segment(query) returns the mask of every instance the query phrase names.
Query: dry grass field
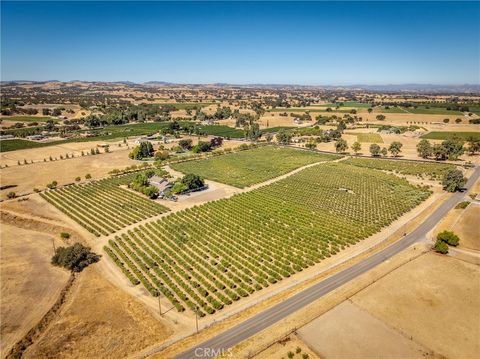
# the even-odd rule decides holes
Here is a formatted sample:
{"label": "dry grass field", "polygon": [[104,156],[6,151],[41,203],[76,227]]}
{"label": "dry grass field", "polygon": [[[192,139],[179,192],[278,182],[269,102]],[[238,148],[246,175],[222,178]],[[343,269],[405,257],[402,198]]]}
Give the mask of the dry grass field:
{"label": "dry grass field", "polygon": [[300,338],[312,348],[321,358],[334,359],[348,358],[352,359],[375,358],[419,358],[417,359],[433,357],[431,351],[419,344],[412,341],[393,329],[383,322],[349,301],[345,301],[333,309],[301,328],[298,332]]}
{"label": "dry grass field", "polygon": [[234,348],[235,357],[243,358],[253,353],[255,358],[282,357],[284,353],[282,340],[291,328],[297,328],[297,337],[292,337],[319,357],[327,359],[404,358],[476,358],[480,348],[480,328],[477,321],[480,315],[479,281],[472,280],[480,275],[479,266],[450,257],[428,252],[428,245],[420,244],[411,247],[351,282],[336,290]]}
{"label": "dry grass field", "polygon": [[433,232],[433,238],[439,233],[445,230],[452,231],[460,237],[459,247],[476,250],[480,250],[480,230],[478,225],[478,221],[480,217],[480,205],[476,203],[471,203],[466,209],[452,209],[442,220]]}
{"label": "dry grass field", "polygon": [[[324,358],[317,355],[299,336],[294,334],[290,334],[283,339],[256,355],[255,356],[256,359],[286,358],[287,358],[289,352],[295,353],[293,359],[298,359],[302,358],[302,355],[307,354],[309,359],[317,359]],[[297,353],[299,347],[301,351]]]}
{"label": "dry grass field", "polygon": [[[37,323],[56,301],[59,294],[69,277],[68,271],[51,266],[50,261],[53,252],[52,243],[53,235],[33,230],[28,230],[5,223],[2,218],[0,249],[0,274],[2,279],[0,300],[1,324],[0,330],[1,342],[1,356],[5,357],[13,345]],[[56,240],[58,246],[61,240]]]}
{"label": "dry grass field", "polygon": [[[85,154],[93,148],[94,149],[103,144],[110,144],[110,152],[124,152],[128,149],[124,146],[122,147],[118,147],[119,141],[114,142],[96,141],[91,142],[68,142],[63,144],[37,148],[3,152],[0,155],[0,162],[2,166],[8,165],[9,166],[16,166],[19,160],[22,164],[25,159],[30,163],[31,161],[36,162],[43,162],[45,158],[48,162],[50,157],[59,159],[61,155],[65,158],[67,153],[68,155],[81,156],[82,150]],[[130,148],[133,144],[133,140],[130,146]],[[101,152],[105,152],[100,148]]]}
{"label": "dry grass field", "polygon": [[478,266],[448,257],[432,253],[428,253],[399,268],[362,291],[352,298],[353,303],[369,313],[374,317],[386,323],[400,333],[436,353],[449,358],[476,358],[480,350],[480,328],[478,319],[480,318],[480,281],[471,279],[479,278],[480,270]]}
{"label": "dry grass field", "polygon": [[[17,165],[2,169],[1,185],[16,185],[16,187],[1,191],[1,197],[5,198],[8,192],[13,191],[18,195],[25,193],[31,193],[34,188],[44,189],[47,184],[55,180],[61,185],[75,182],[75,178],[78,176],[85,180],[85,174],[91,174],[92,178],[97,178],[107,176],[109,171],[126,167],[137,163],[128,158],[128,151],[117,151],[109,153],[92,156],[79,157],[50,162],[42,162],[18,166]],[[24,150],[26,151],[37,151],[35,150]]]}
{"label": "dry grass field", "polygon": [[100,358],[115,358],[126,357],[152,344],[164,341],[171,335],[172,331],[160,321],[152,316],[145,307],[129,295],[110,283],[92,266],[84,271],[71,289],[66,301],[57,317],[50,325],[44,334],[26,352],[24,358]]}

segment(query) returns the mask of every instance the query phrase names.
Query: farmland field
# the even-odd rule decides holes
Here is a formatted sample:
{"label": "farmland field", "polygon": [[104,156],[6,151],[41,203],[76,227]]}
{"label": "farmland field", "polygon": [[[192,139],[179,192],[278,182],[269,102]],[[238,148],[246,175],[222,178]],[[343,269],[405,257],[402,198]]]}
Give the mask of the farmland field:
{"label": "farmland field", "polygon": [[362,143],[382,143],[384,142],[382,138],[379,134],[373,133],[360,133],[356,134],[357,138],[358,141]]}
{"label": "farmland field", "polygon": [[147,135],[155,133],[169,125],[166,123],[143,123],[141,124],[134,124],[113,126],[108,126],[102,129],[88,131],[96,135],[92,137],[76,137],[63,140],[59,140],[46,142],[38,142],[19,139],[3,140],[0,143],[0,151],[5,152],[24,149],[52,146],[66,143],[77,142],[104,141],[119,139],[134,136]]}
{"label": "farmland field", "polygon": [[122,228],[145,219],[169,211],[166,207],[149,200],[129,191],[119,187],[120,184],[127,184],[134,178],[135,174],[125,175],[79,185],[73,185],[54,190],[50,190],[40,194],[43,198],[66,214],[96,236],[104,235],[108,235]]}
{"label": "farmland field", "polygon": [[56,122],[59,121],[55,118],[47,117],[26,116],[25,116],[13,116],[9,117],[1,117],[0,119],[2,120],[16,122],[45,122],[49,120]]}
{"label": "farmland field", "polygon": [[244,131],[239,129],[234,128],[224,125],[207,125],[203,126],[199,126],[200,129],[206,132],[206,134],[214,136],[218,136],[236,138],[243,138],[244,136]]}
{"label": "farmland field", "polygon": [[416,108],[406,108],[406,111],[413,114],[431,114],[452,115],[463,115],[463,113],[459,111],[452,110],[448,110],[445,108],[437,107],[433,107],[427,108],[424,106],[420,106]]}
{"label": "farmland field", "polygon": [[375,233],[427,198],[431,194],[427,188],[414,186],[394,175],[339,163],[326,163],[306,169],[285,179],[259,189],[171,214],[157,221],[152,221],[110,241],[104,249],[134,285],[142,283],[152,295],[158,295],[157,289],[171,301],[178,311],[193,310],[198,306],[199,315],[211,314],[238,300],[307,268]]}
{"label": "farmland field", "polygon": [[427,139],[440,140],[444,140],[452,138],[458,138],[462,140],[466,140],[470,137],[474,137],[475,139],[480,140],[480,131],[478,132],[444,132],[436,131],[438,132],[433,131],[426,134],[422,136],[422,138]]}
{"label": "farmland field", "polygon": [[298,127],[286,126],[274,126],[276,127],[271,127],[262,129],[261,132],[264,133],[275,133],[281,130],[290,130],[295,129]]}
{"label": "farmland field", "polygon": [[212,102],[200,102],[196,103],[195,102],[191,103],[164,103],[152,104],[152,106],[172,106],[176,108],[178,110],[185,110],[192,109],[201,108],[215,104]]}
{"label": "farmland field", "polygon": [[396,160],[372,159],[362,158],[349,158],[342,162],[361,167],[374,169],[387,171],[391,171],[406,175],[412,175],[422,177],[424,175],[432,179],[440,179],[445,172],[455,167],[455,166],[449,164],[420,162],[416,162]]}
{"label": "farmland field", "polygon": [[[37,142],[19,139],[3,140],[0,143],[0,152],[5,152],[24,149],[35,148],[50,146],[73,142],[107,141],[142,135],[151,135],[165,128],[170,124],[167,122],[157,122],[153,123],[148,123],[106,126],[105,128],[88,131],[96,135],[91,137],[76,137],[63,140],[44,142]],[[207,125],[203,126],[198,126],[208,135],[236,138],[243,138],[244,134],[243,130],[235,129],[227,126],[219,125]],[[179,124],[193,124],[193,122],[183,121]]]}
{"label": "farmland field", "polygon": [[[52,142],[49,143],[45,142],[38,142],[20,139],[10,139],[8,140],[1,140],[0,143],[0,152],[5,152],[18,150],[43,147],[55,144]],[[59,141],[54,141],[57,142]]]}
{"label": "farmland field", "polygon": [[268,146],[264,146],[255,149],[237,152],[202,160],[185,162],[171,165],[175,170],[185,173],[194,173],[208,179],[242,188],[265,181],[289,172],[299,167],[316,162],[335,159],[340,157],[335,155],[321,154],[314,152],[287,148]]}

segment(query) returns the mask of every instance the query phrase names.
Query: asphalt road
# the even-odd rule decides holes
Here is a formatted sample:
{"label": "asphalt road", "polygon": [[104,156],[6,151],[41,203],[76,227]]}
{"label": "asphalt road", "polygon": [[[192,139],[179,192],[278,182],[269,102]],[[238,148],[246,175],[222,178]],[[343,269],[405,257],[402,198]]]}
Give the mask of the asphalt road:
{"label": "asphalt road", "polygon": [[[216,354],[228,353],[228,349],[279,321],[291,314],[371,269],[405,249],[414,243],[423,239],[426,235],[444,216],[450,210],[465,196],[465,192],[458,192],[446,201],[419,226],[412,232],[390,246],[358,263],[302,291],[282,302],[225,331],[209,340],[198,345],[177,356],[176,359],[186,359],[212,357]],[[469,189],[480,176],[480,167],[477,167],[467,183],[466,188]]]}

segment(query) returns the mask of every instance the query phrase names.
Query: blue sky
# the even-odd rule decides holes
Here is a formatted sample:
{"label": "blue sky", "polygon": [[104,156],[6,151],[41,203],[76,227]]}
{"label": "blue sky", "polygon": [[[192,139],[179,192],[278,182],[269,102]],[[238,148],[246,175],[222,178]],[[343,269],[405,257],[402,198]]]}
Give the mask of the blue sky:
{"label": "blue sky", "polygon": [[1,2],[1,80],[77,80],[130,81],[141,82],[153,80],[186,83],[284,83],[320,85],[343,84],[392,84],[415,83],[448,84],[480,83],[480,2],[313,2],[297,3],[281,2],[176,3],[156,2]]}

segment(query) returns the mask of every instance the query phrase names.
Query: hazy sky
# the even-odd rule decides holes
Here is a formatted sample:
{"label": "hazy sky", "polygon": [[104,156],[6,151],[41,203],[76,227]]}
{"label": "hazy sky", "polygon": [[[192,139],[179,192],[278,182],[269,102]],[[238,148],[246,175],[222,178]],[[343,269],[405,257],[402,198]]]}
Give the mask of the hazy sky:
{"label": "hazy sky", "polygon": [[1,80],[93,80],[142,82],[153,80],[188,83],[212,83],[217,82],[240,83],[350,84],[430,83],[435,84],[480,83],[480,2],[400,2],[314,2],[296,3],[212,2],[208,3],[124,2],[11,2],[1,1]]}

